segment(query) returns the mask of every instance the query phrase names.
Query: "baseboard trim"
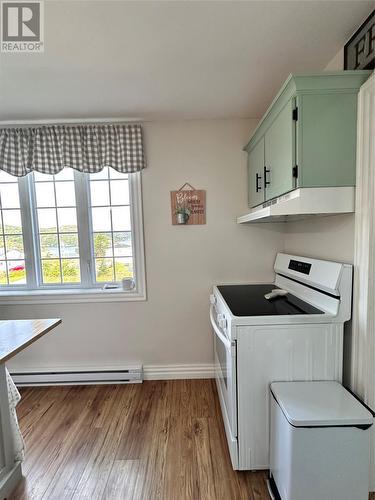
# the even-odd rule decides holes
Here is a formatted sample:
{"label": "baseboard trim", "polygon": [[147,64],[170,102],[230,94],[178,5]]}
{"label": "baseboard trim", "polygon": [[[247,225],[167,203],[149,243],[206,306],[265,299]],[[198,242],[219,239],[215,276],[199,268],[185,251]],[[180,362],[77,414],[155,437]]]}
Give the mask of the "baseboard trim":
{"label": "baseboard trim", "polygon": [[[14,376],[17,385],[28,385],[32,386],[45,385],[86,385],[91,383],[99,384],[118,383],[115,381],[108,381],[108,376],[104,375],[100,379],[100,373],[104,370],[122,370],[135,367],[131,366],[118,365],[88,366],[76,366],[58,365],[60,366],[38,367],[10,367],[10,374]],[[205,379],[214,378],[214,364],[173,364],[167,365],[155,364],[143,365],[143,380],[162,380],[185,379]],[[72,382],[71,371],[84,373],[91,372],[97,372],[98,376],[91,382],[88,380],[80,382]],[[35,374],[48,374],[53,372],[59,381],[54,383],[52,379],[49,383],[39,383]],[[26,380],[25,384],[19,379]],[[64,380],[64,373],[66,373],[66,380]]]}
{"label": "baseboard trim", "polygon": [[214,364],[177,364],[175,365],[144,365],[143,368],[144,380],[151,380],[196,379],[200,378],[205,379],[214,378]]}

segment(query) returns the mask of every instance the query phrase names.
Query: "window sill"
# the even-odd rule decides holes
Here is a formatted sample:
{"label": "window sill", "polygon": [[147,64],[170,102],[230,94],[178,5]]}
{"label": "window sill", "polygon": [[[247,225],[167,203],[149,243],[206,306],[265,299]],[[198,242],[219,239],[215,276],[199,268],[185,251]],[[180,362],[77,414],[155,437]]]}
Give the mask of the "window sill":
{"label": "window sill", "polygon": [[30,290],[0,291],[0,305],[40,304],[67,303],[88,303],[103,302],[146,301],[146,293],[134,291],[126,292],[121,289],[68,289],[64,290],[58,289],[51,290],[41,289],[39,290]]}

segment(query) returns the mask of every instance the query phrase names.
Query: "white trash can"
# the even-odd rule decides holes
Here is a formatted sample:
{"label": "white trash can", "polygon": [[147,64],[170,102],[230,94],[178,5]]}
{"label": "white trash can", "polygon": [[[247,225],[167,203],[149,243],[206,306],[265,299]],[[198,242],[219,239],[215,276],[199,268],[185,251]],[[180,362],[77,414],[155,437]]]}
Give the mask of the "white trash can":
{"label": "white trash can", "polygon": [[271,397],[270,475],[270,487],[275,493],[274,497],[284,500],[368,500],[370,457],[370,448],[372,441],[373,414],[337,382],[325,381],[323,382],[275,382],[270,385]]}

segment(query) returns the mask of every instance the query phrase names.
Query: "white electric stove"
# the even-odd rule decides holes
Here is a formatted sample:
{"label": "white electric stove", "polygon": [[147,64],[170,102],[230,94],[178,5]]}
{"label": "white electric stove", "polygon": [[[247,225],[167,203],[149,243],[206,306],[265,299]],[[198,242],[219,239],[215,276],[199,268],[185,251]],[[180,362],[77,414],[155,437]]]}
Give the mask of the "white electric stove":
{"label": "white electric stove", "polygon": [[210,318],[214,333],[215,367],[215,376],[233,469],[244,470],[269,469],[269,383],[276,381],[342,380],[343,332],[344,323],[351,318],[352,265],[288,255],[279,253],[274,264],[275,283],[228,285],[215,285],[211,296]]}

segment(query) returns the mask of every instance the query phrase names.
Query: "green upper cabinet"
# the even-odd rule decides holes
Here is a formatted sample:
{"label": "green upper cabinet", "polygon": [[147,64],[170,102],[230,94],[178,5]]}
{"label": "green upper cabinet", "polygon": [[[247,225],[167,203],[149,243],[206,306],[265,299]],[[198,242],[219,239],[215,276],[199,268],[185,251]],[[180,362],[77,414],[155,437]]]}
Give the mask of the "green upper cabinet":
{"label": "green upper cabinet", "polygon": [[262,203],[265,199],[265,192],[262,180],[263,179],[265,162],[264,155],[264,137],[261,137],[257,144],[253,147],[248,156],[248,187],[249,205],[255,206]]}
{"label": "green upper cabinet", "polygon": [[249,206],[253,207],[286,193],[296,188],[354,186],[355,182],[357,95],[360,88],[372,71],[342,71],[308,75],[290,75],[264,116],[244,149],[248,152],[248,166]]}
{"label": "green upper cabinet", "polygon": [[266,199],[271,199],[291,190],[294,188],[293,170],[292,167],[295,161],[295,126],[292,119],[293,107],[293,100],[290,99],[274,120],[265,134],[265,173],[264,182],[266,193]]}
{"label": "green upper cabinet", "polygon": [[298,164],[300,168],[298,182],[298,187],[355,186],[355,180],[357,105],[357,93],[337,93],[335,94],[301,95],[298,99],[299,118],[296,123],[299,139],[297,150]]}

